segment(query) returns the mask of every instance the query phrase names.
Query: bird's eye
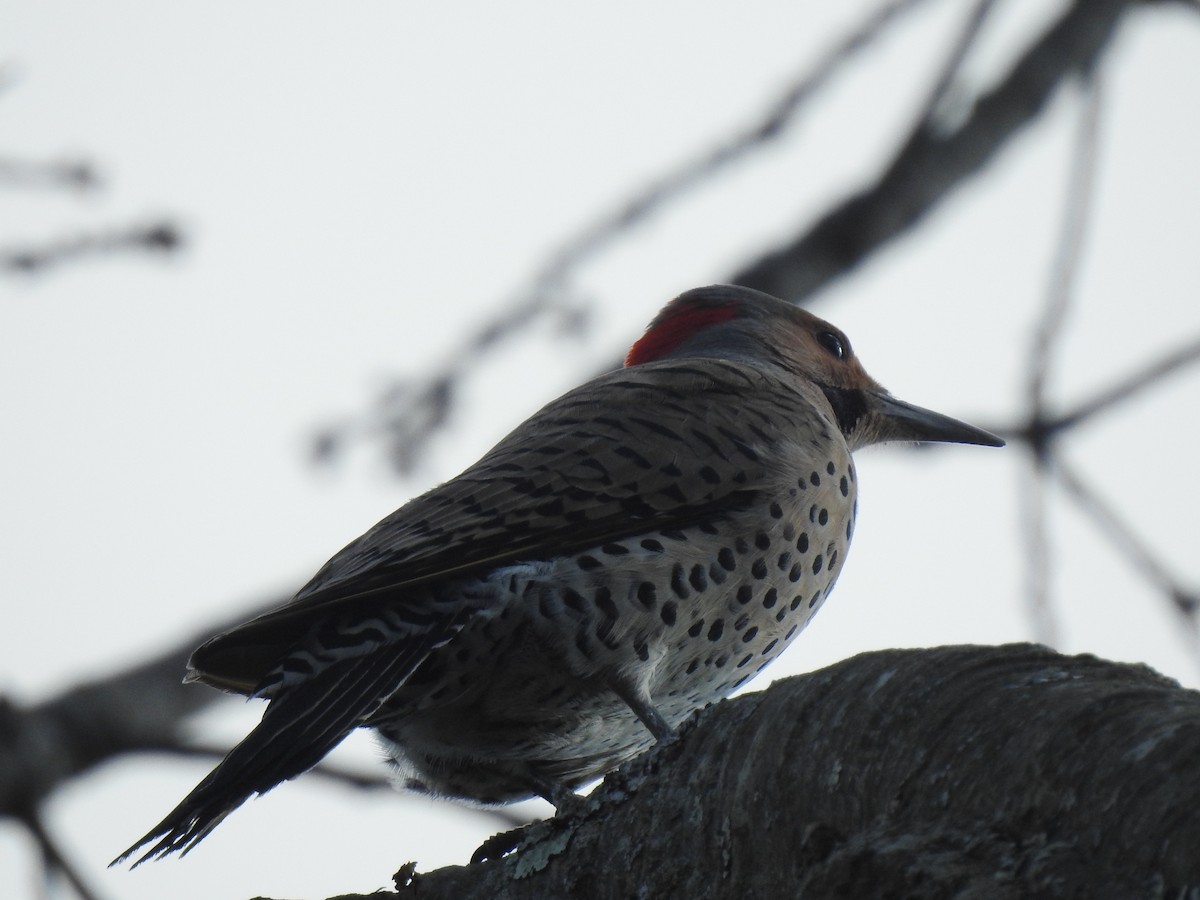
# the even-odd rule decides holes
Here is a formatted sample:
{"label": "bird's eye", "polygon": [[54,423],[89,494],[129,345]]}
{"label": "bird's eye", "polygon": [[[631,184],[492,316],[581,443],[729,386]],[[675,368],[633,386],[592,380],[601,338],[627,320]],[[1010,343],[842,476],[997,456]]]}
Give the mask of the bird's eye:
{"label": "bird's eye", "polygon": [[835,334],[829,331],[824,331],[817,334],[817,340],[832,356],[839,360],[844,359],[847,354],[841,338]]}

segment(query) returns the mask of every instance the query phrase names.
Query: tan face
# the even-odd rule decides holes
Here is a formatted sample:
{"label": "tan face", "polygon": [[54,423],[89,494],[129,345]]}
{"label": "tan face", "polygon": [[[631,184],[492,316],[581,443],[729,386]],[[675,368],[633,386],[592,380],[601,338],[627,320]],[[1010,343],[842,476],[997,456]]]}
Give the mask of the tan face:
{"label": "tan face", "polygon": [[854,353],[849,339],[840,329],[806,311],[780,303],[778,308],[771,310],[769,317],[762,318],[763,324],[770,326],[773,320],[778,330],[787,334],[787,339],[776,339],[777,350],[787,362],[788,368],[820,384],[844,390],[882,391],[882,387],[868,374]]}

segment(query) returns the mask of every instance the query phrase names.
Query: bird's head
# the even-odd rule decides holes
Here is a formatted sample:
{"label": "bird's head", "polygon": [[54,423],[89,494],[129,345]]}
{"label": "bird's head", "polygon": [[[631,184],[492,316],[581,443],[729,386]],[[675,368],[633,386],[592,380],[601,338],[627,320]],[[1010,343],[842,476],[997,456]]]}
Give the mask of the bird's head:
{"label": "bird's head", "polygon": [[766,294],[740,286],[716,285],[686,291],[664,307],[626,356],[626,367],[664,359],[713,358],[743,361],[754,365],[779,366],[820,389],[851,449],[889,441],[967,443],[1003,447],[1004,441],[988,432],[946,416],[895,399],[867,373],[855,355],[847,336],[838,328],[804,310]]}

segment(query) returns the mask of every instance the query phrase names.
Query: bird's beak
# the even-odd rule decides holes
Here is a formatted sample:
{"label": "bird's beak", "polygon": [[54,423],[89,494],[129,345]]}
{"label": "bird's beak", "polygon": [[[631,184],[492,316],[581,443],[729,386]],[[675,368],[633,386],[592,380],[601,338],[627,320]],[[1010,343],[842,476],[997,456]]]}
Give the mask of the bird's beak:
{"label": "bird's beak", "polygon": [[868,407],[877,430],[876,441],[948,442],[1000,447],[1005,445],[1005,441],[987,431],[952,418],[899,400],[884,392],[864,391]]}

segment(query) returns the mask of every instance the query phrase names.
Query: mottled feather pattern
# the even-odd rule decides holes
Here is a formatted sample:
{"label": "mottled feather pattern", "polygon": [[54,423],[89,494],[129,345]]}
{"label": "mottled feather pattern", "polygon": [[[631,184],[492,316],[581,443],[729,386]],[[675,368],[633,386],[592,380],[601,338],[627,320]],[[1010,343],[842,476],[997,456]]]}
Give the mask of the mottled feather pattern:
{"label": "mottled feather pattern", "polygon": [[986,432],[894,399],[863,371],[844,334],[811,314],[742,287],[718,286],[690,291],[667,305],[629,355],[630,366],[582,385],[542,408],[463,474],[409,502],[335,555],[287,605],[214,638],[195,651],[190,679],[269,700],[262,723],[126,856],[149,844],[142,859],[191,848],[237,805],[314,765],[356,726],[376,729],[404,787],[494,804],[539,794],[560,807],[572,803],[572,790],[669,735],[691,712],[743,686],[782,652],[821,607],[843,566],[854,528],[858,484],[850,451],[877,442],[923,440],[1001,444]]}

